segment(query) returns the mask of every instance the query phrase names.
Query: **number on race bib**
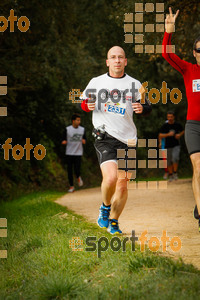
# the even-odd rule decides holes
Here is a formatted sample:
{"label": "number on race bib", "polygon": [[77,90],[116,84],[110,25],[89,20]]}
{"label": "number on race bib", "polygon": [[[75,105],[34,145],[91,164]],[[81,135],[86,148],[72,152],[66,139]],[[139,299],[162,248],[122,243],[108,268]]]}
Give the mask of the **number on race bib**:
{"label": "number on race bib", "polygon": [[125,114],[125,110],[127,109],[121,107],[109,105],[108,108],[108,112],[115,113],[113,114],[118,114],[123,116]]}
{"label": "number on race bib", "polygon": [[193,80],[193,92],[200,92],[200,79],[196,80]]}

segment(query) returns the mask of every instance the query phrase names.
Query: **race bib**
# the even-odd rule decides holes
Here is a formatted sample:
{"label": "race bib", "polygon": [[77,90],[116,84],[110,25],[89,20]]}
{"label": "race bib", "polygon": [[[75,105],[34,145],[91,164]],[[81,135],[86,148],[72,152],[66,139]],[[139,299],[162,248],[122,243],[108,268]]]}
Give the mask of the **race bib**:
{"label": "race bib", "polygon": [[104,107],[104,112],[111,114],[118,115],[123,117],[125,113],[126,109],[126,103],[114,103],[109,101],[109,102],[106,103]]}
{"label": "race bib", "polygon": [[200,79],[193,80],[193,84],[192,82],[193,86],[193,92],[200,92]]}

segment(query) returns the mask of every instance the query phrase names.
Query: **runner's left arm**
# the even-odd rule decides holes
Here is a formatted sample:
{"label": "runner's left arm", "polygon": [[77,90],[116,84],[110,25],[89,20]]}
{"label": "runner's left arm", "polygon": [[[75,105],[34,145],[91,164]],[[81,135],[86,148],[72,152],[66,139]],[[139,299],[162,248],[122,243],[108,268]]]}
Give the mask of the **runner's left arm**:
{"label": "runner's left arm", "polygon": [[145,103],[143,104],[141,104],[143,108],[142,115],[145,116],[151,113],[152,109],[151,103],[150,102],[146,96],[145,97]]}
{"label": "runner's left arm", "polygon": [[132,107],[135,113],[138,114],[145,116],[149,114],[150,114],[151,110],[152,112],[152,107],[148,99],[147,98],[146,96],[145,98],[145,103],[143,104],[141,104],[141,100],[137,100],[136,102],[132,103]]}

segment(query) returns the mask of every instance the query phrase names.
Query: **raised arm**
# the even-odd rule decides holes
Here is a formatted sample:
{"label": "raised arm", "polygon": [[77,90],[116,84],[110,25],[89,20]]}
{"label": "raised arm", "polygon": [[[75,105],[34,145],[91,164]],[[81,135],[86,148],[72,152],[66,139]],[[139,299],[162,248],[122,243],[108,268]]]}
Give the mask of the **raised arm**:
{"label": "raised arm", "polygon": [[185,72],[187,68],[187,65],[188,63],[178,57],[176,54],[172,53],[171,41],[172,33],[173,31],[174,33],[175,23],[176,19],[179,13],[179,11],[178,9],[175,15],[172,14],[172,10],[170,6],[169,11],[169,16],[168,14],[165,20],[165,32],[162,45],[163,45],[162,55],[172,66],[173,67],[183,75]]}
{"label": "raised arm", "polygon": [[179,13],[179,11],[178,9],[175,15],[172,14],[172,10],[170,6],[169,11],[169,15],[166,16],[165,23],[165,29],[168,34],[169,32],[169,34],[174,32],[175,30],[175,22],[177,17]]}

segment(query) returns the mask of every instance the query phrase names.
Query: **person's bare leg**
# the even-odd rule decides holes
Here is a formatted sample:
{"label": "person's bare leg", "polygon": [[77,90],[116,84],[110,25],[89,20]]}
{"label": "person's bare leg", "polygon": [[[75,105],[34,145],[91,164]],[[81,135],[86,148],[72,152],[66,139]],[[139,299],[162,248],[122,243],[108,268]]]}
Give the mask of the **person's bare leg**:
{"label": "person's bare leg", "polygon": [[116,186],[116,188],[113,199],[112,205],[111,214],[110,218],[118,220],[118,219],[122,212],[126,203],[128,195],[127,186],[127,179],[120,179],[118,178]]}
{"label": "person's bare leg", "polygon": [[173,163],[173,171],[176,172],[177,172],[178,168],[178,163]]}
{"label": "person's bare leg", "polygon": [[193,168],[193,177],[192,184],[194,196],[197,206],[199,214],[200,212],[200,153],[198,152],[199,153],[195,153],[190,156],[192,162]]}
{"label": "person's bare leg", "polygon": [[173,164],[169,165],[171,166],[168,166],[169,178],[168,176],[169,181],[172,181],[173,179]]}
{"label": "person's bare leg", "polygon": [[169,166],[168,167],[169,174],[173,174],[173,165],[171,165]]}
{"label": "person's bare leg", "polygon": [[118,220],[119,217],[126,203],[128,195],[127,188],[127,180],[126,175],[124,171],[118,171],[118,168],[116,163],[112,162],[107,162],[101,166],[101,168],[103,179],[101,187],[102,193],[102,199],[104,204],[106,205],[110,205],[112,197],[113,195],[113,199],[110,218]]}
{"label": "person's bare leg", "polygon": [[108,161],[101,165],[101,169],[103,178],[101,186],[102,198],[103,203],[107,206],[111,204],[111,200],[113,195],[115,192],[116,185],[117,179],[117,164],[114,162],[110,162]]}

